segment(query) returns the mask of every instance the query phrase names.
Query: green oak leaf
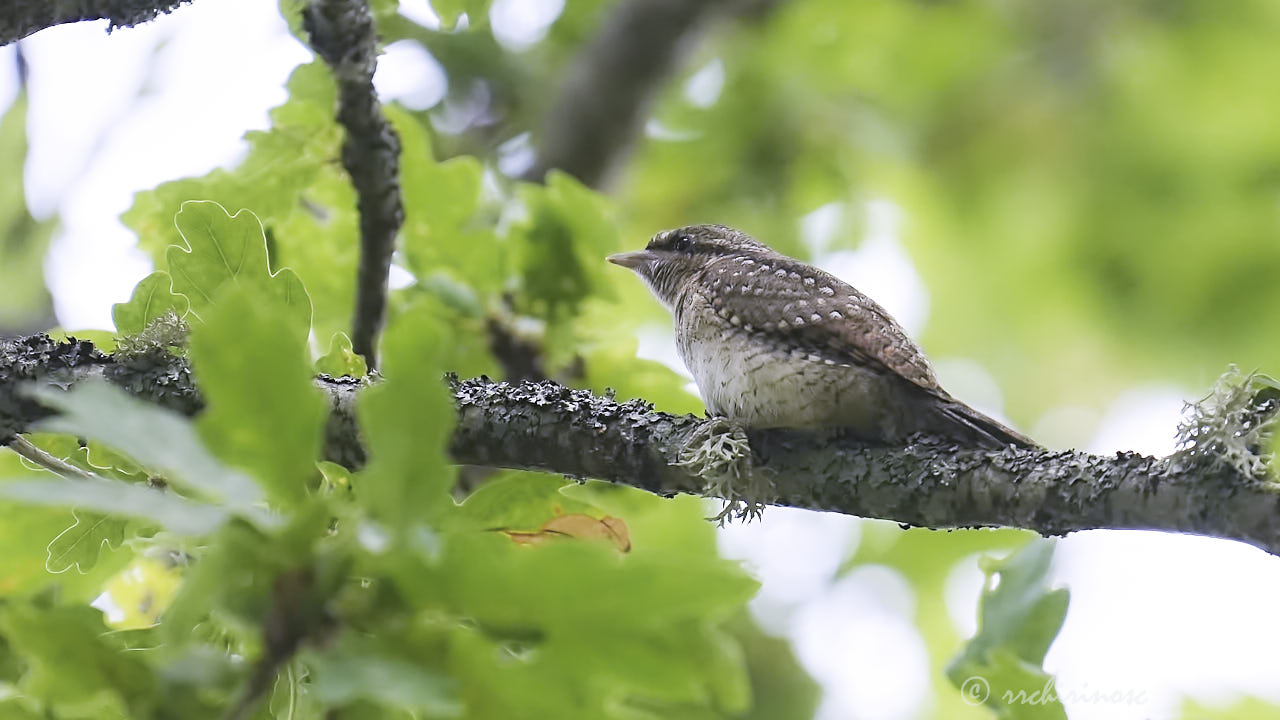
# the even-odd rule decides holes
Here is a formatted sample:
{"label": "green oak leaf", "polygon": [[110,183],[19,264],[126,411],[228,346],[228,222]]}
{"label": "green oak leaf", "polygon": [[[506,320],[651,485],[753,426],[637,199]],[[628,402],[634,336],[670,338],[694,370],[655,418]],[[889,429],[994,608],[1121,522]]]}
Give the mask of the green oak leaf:
{"label": "green oak leaf", "polygon": [[394,640],[370,638],[347,633],[342,639],[323,653],[310,653],[306,661],[314,674],[313,688],[322,702],[332,705],[345,705],[357,700],[364,700],[385,706],[423,712],[431,717],[454,717],[462,714],[463,707],[459,700],[455,681],[437,670],[424,666],[411,655],[396,648]]}
{"label": "green oak leaf", "polygon": [[1029,662],[1020,658],[1006,646],[989,651],[985,663],[970,665],[966,670],[969,674],[960,683],[962,698],[973,704],[984,704],[993,709],[1000,720],[1068,720],[1059,696],[1054,677],[1043,670],[1038,663]]}
{"label": "green oak leaf", "polygon": [[441,27],[447,30],[455,27],[462,14],[466,13],[471,27],[477,27],[482,26],[488,22],[488,11],[491,0],[431,0],[430,5],[440,19]]}
{"label": "green oak leaf", "polygon": [[1173,717],[1179,720],[1255,720],[1259,718],[1280,717],[1280,705],[1273,701],[1251,696],[1238,697],[1229,705],[1225,706],[1217,702],[1204,703],[1190,698],[1183,699],[1179,714]]}
{"label": "green oak leaf", "polygon": [[117,343],[117,333],[105,330],[91,329],[68,330],[60,327],[52,327],[47,332],[50,338],[58,342],[89,341],[103,353],[112,353],[116,351]]}
{"label": "green oak leaf", "polygon": [[[113,479],[134,482],[146,479],[145,471],[128,457],[112,450],[95,439],[84,442],[79,438],[70,434],[34,432],[24,435],[29,442],[53,456],[85,471]],[[23,458],[22,462],[27,469],[43,471],[47,469]]]}
{"label": "green oak leaf", "polygon": [[192,331],[189,350],[195,378],[207,405],[196,424],[204,440],[226,463],[248,470],[277,502],[297,503],[317,476],[316,468],[327,411],[327,403],[314,383],[304,336],[289,330],[291,310],[262,300],[260,289],[242,285],[222,294],[219,304],[205,309],[205,323]]}
{"label": "green oak leaf", "polygon": [[225,511],[217,507],[142,485],[108,481],[74,480],[60,478],[38,477],[30,479],[17,479],[0,483],[0,497],[28,504],[55,507],[79,508],[94,512],[141,519],[152,522],[177,534],[194,537],[206,535],[220,527],[229,517]]}
{"label": "green oak leaf", "polygon": [[[81,446],[79,438],[72,434],[60,433],[32,432],[25,435],[26,439],[33,445],[51,456],[83,469],[90,469],[86,462],[87,453],[85,448]],[[26,469],[44,471],[44,467],[24,457],[21,461]]]}
{"label": "green oak leaf", "polygon": [[117,479],[128,480],[140,480],[145,479],[145,471],[129,458],[94,440],[90,440],[85,447],[85,458],[86,468],[98,474],[106,474]]}
{"label": "green oak leaf", "polygon": [[405,222],[402,230],[404,255],[407,267],[421,282],[442,271],[466,283],[470,291],[499,292],[507,278],[507,247],[488,226],[471,222],[480,206],[483,189],[483,166],[476,158],[467,156],[454,157],[442,162],[435,159],[429,134],[422,122],[403,110],[388,107],[388,115],[401,139],[404,161],[401,174],[406,210]]}
{"label": "green oak leaf", "polygon": [[[469,712],[478,717],[542,717],[583,718],[620,717],[609,710],[622,697],[629,707],[665,707],[656,717],[707,717],[711,707],[735,716],[751,704],[742,648],[725,633],[719,622],[738,611],[759,585],[736,563],[718,556],[715,527],[705,521],[706,507],[699,497],[683,496],[667,499],[630,488],[618,488],[601,483],[567,484],[562,477],[510,472],[475,493],[455,511],[456,521],[442,525],[444,553],[432,561],[411,562],[403,554],[392,563],[396,581],[415,607],[443,607],[447,613],[469,618],[476,625],[456,628],[449,636],[448,662]],[[496,528],[538,526],[548,518],[583,512],[624,522],[632,541],[628,552],[611,543],[573,536],[524,546]],[[619,617],[644,619],[638,622],[618,622]]]}
{"label": "green oak leaf", "polygon": [[349,492],[351,488],[351,477],[352,471],[344,466],[330,461],[318,461],[316,466],[324,480],[325,488],[331,492]]}
{"label": "green oak leaf", "polygon": [[242,209],[232,216],[219,203],[208,201],[184,201],[175,218],[175,223],[187,246],[170,246],[165,255],[173,281],[173,289],[189,300],[192,313],[202,319],[228,286],[239,285],[262,290],[265,298],[288,309],[291,327],[304,337],[309,330],[311,321],[311,303],[305,288],[296,273],[286,267],[271,273],[264,232],[258,218],[252,212]]}
{"label": "green oak leaf", "polygon": [[135,288],[129,302],[113,304],[112,315],[118,333],[122,335],[134,335],[142,332],[150,322],[172,311],[180,318],[186,314],[189,304],[186,297],[171,291],[172,280],[166,272],[156,271],[142,280]]}
{"label": "green oak leaf", "polygon": [[447,328],[439,320],[435,303],[422,303],[405,311],[389,325],[384,340],[383,373],[387,380],[370,387],[359,399],[357,413],[370,457],[369,463],[353,481],[359,500],[380,520],[396,530],[407,530],[416,522],[429,522],[454,505],[448,494],[456,473],[445,452],[455,418],[452,399],[442,380],[444,354],[452,342]]}
{"label": "green oak leaf", "polygon": [[174,220],[174,209],[189,200],[214,200],[229,208],[250,208],[270,228],[299,209],[299,196],[323,169],[330,166],[341,145],[342,133],[333,116],[336,90],[331,73],[323,61],[317,60],[295,68],[288,81],[289,100],[270,111],[272,129],[264,131],[250,131],[244,135],[250,151],[235,169],[218,168],[203,176],[166,182],[152,190],[136,193],[132,207],[121,216],[121,221],[138,235],[140,248],[149,255],[159,268],[164,265],[166,248],[183,242]]}
{"label": "green oak leaf", "polygon": [[[204,540],[198,561],[184,569],[182,584],[166,610],[157,634],[162,643],[172,646],[188,645],[194,638],[213,639],[201,629],[221,628],[223,638],[234,638],[255,648],[262,637],[264,617],[268,613],[280,588],[277,584],[283,574],[289,574],[302,583],[293,587],[301,594],[290,601],[298,612],[322,612],[335,583],[346,577],[342,558],[346,549],[327,542],[334,520],[332,508],[318,500],[295,508],[288,518],[288,525],[271,534],[264,534],[244,523],[228,523],[215,535]],[[299,570],[310,566],[319,571],[314,575]]]}
{"label": "green oak leaf", "polygon": [[563,172],[554,171],[548,174],[545,185],[520,185],[518,197],[527,209],[527,219],[511,228],[509,240],[513,264],[520,274],[521,293],[517,299],[518,310],[555,322],[564,320],[578,313],[582,305],[590,299],[611,299],[615,297],[618,277],[602,259],[619,247],[619,236],[608,201]]}
{"label": "green oak leaf", "polygon": [[38,704],[27,698],[13,697],[0,701],[0,718],[7,720],[46,720],[48,716],[38,710]]}
{"label": "green oak leaf", "polygon": [[[724,635],[717,622],[744,604],[759,586],[740,567],[698,547],[684,555],[645,547],[652,536],[645,530],[628,554],[610,544],[573,538],[524,547],[500,533],[469,533],[449,536],[438,572],[418,573],[415,596],[440,594],[447,610],[475,620],[475,627],[460,627],[451,639],[450,665],[463,682],[464,699],[478,717],[606,717],[610,699],[599,694],[607,687],[609,696],[680,705],[711,705],[735,714],[750,705],[746,671],[740,649]],[[683,526],[690,515],[706,526],[704,505],[693,497],[671,503],[677,507],[662,526]],[[651,524],[646,519],[622,516],[629,526]],[[518,663],[503,660],[509,653],[521,658]],[[619,618],[643,618],[642,622],[618,622]]]}
{"label": "green oak leaf", "polygon": [[[81,572],[65,573],[53,577],[49,574],[59,567],[56,557],[47,545],[49,540],[68,530],[77,516],[64,508],[38,507],[24,504],[4,503],[0,505],[0,595],[10,598],[34,594],[56,582],[62,599],[71,602],[88,602],[100,593],[102,582],[126,563],[134,554],[125,544],[118,547],[98,546],[96,563],[91,566],[80,565]],[[0,477],[29,477],[27,471],[16,462],[16,455],[9,450],[0,451]],[[80,518],[86,517],[90,513],[79,513]]]}
{"label": "green oak leaf", "polygon": [[73,512],[74,522],[50,541],[47,547],[46,569],[52,573],[61,573],[73,568],[81,574],[95,566],[103,549],[119,548],[124,539],[129,522],[123,518],[86,512]]}
{"label": "green oak leaf", "polygon": [[1053,541],[1037,538],[1003,560],[984,557],[980,564],[988,577],[980,599],[978,632],[946,669],[947,675],[969,701],[985,704],[1004,720],[1065,720],[1065,711],[1056,696],[1046,697],[1045,687],[1052,688],[1053,678],[1041,668],[1044,657],[1061,627],[1067,612],[1069,593],[1065,588],[1048,589],[1048,577],[1054,549]]}
{"label": "green oak leaf", "polygon": [[[37,325],[47,325],[52,319],[51,303],[43,272],[44,258],[57,223],[55,217],[37,221],[29,211],[22,185],[20,181],[6,184],[5,192],[0,193],[0,325],[11,331],[20,328],[36,329]],[[28,106],[27,93],[23,90],[0,116],[0,177],[22,179],[24,163],[27,157],[27,128]]]}
{"label": "green oak leaf", "polygon": [[750,675],[751,707],[745,714],[736,716],[734,720],[772,720],[785,717],[812,718],[817,710],[822,692],[821,687],[808,673],[800,663],[790,642],[783,637],[772,636],[760,628],[747,612],[743,611],[726,625],[741,646]]}
{"label": "green oak leaf", "polygon": [[352,240],[360,235],[356,198],[349,177],[340,166],[330,165],[321,169],[302,192],[296,210],[271,222],[271,253],[275,266],[287,266],[301,278],[311,297],[313,308],[312,323],[314,335],[321,340],[350,327],[351,311],[355,304],[356,268],[359,262],[359,243]]}
{"label": "green oak leaf", "polygon": [[317,360],[315,364],[316,371],[335,377],[349,376],[359,378],[367,374],[367,364],[363,357],[353,351],[350,338],[343,332],[333,334],[328,352]]}
{"label": "green oak leaf", "polygon": [[252,479],[220,463],[202,444],[189,420],[174,412],[134,398],[103,380],[91,379],[76,384],[68,392],[44,387],[33,394],[45,405],[60,413],[42,422],[40,428],[96,440],[126,455],[174,485],[220,501],[242,514],[266,521],[258,506],[262,499],[262,492]]}
{"label": "green oak leaf", "polygon": [[534,530],[551,518],[566,514],[600,514],[594,505],[567,496],[560,491],[571,482],[560,476],[526,471],[503,471],[496,474],[468,496],[459,507],[454,519],[458,527],[470,527],[476,529],[500,528],[518,530]]}
{"label": "green oak leaf", "polygon": [[85,606],[45,608],[19,603],[6,605],[0,612],[0,629],[9,645],[21,654],[28,667],[16,684],[25,696],[43,699],[49,706],[48,717],[74,718],[140,717],[154,697],[156,677],[137,654],[123,652],[118,639],[104,623],[101,611]]}

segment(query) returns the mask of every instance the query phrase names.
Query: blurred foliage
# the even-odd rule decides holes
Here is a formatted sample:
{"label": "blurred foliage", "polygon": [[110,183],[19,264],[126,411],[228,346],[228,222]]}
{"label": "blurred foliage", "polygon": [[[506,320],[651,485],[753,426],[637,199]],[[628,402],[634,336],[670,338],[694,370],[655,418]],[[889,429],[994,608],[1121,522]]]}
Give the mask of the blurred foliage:
{"label": "blurred foliage", "polygon": [[885,567],[896,571],[915,591],[917,601],[914,621],[929,652],[929,678],[933,688],[932,717],[960,720],[984,720],[992,716],[979,702],[961,694],[948,677],[947,670],[956,653],[962,648],[962,639],[951,619],[947,604],[947,586],[956,572],[969,568],[985,553],[1010,553],[1026,546],[1038,537],[1033,533],[1014,529],[937,531],[925,528],[902,529],[895,523],[880,521],[863,521],[862,538],[842,569],[843,575],[865,567]]}
{"label": "blurred foliage", "polygon": [[[636,356],[636,332],[670,324],[642,284],[601,260],[608,252],[640,246],[655,230],[699,221],[735,224],[786,253],[812,259],[860,245],[873,201],[902,209],[901,243],[932,296],[923,342],[934,357],[969,356],[1000,379],[1010,415],[1025,426],[1064,404],[1099,409],[1120,390],[1157,377],[1202,390],[1229,363],[1265,370],[1275,365],[1280,308],[1280,135],[1270,70],[1280,64],[1280,6],[1266,0],[992,2],[988,0],[797,0],[713,26],[663,95],[620,183],[607,198],[560,173],[536,185],[517,178],[567,65],[616,2],[570,0],[539,41],[514,49],[493,31],[486,0],[432,0],[441,24],[428,27],[397,13],[395,0],[373,2],[383,42],[416,42],[441,63],[449,82],[441,103],[427,110],[387,109],[403,143],[402,179],[407,215],[394,263],[406,279],[391,295],[383,382],[358,408],[372,462],[357,473],[319,459],[323,406],[308,379],[313,371],[361,376],[368,370],[349,347],[358,229],[354,195],[341,166],[333,80],[320,62],[298,66],[267,130],[250,132],[239,164],[141,192],[123,219],[157,267],[112,314],[126,348],[190,329],[193,370],[211,408],[194,422],[130,402],[101,384],[45,398],[68,413],[31,441],[103,481],[59,480],[5,450],[0,457],[0,690],[0,718],[220,717],[260,690],[253,718],[809,718],[818,690],[782,640],[765,636],[743,613],[756,583],[719,554],[701,502],[527,473],[500,473],[466,496],[443,450],[452,416],[440,373],[502,375],[488,329],[495,320],[533,344],[549,377],[682,412],[701,409],[677,372]],[[1067,596],[1044,583],[1051,550],[1021,531],[905,531],[889,523],[870,523],[844,571],[879,564],[900,573],[918,595],[915,621],[929,654],[932,695],[921,700],[921,718],[1063,717],[1058,703],[999,703],[1001,688],[1033,690],[1049,678],[1039,666],[1061,622]],[[53,225],[31,220],[17,182],[0,193],[0,327],[18,326],[48,307],[38,268]],[[986,561],[979,634],[965,645],[948,617],[944,589],[953,574],[991,551],[1017,553]],[[17,178],[25,147],[22,99],[0,121],[0,169]],[[973,704],[962,683],[973,674],[988,679],[997,704]],[[838,222],[823,234],[805,220],[820,209]],[[280,1],[296,35],[301,0]],[[1235,716],[1260,717],[1269,707],[1249,700]],[[1232,717],[1188,704],[1185,717]]]}
{"label": "blurred foliage", "polygon": [[[1,553],[10,567],[0,680],[10,691],[5,712],[50,717],[228,717],[248,707],[245,717],[710,718],[815,706],[815,687],[785,649],[741,618],[756,583],[736,563],[721,559],[699,498],[663,499],[625,487],[569,485],[563,477],[502,473],[460,503],[445,449],[454,411],[441,374],[498,373],[485,330],[491,318],[509,320],[547,349],[543,364],[560,377],[695,408],[678,374],[612,345],[630,332],[615,321],[614,276],[601,257],[620,248],[611,204],[565,175],[541,185],[498,183],[476,157],[436,161],[431,130],[405,111],[389,110],[404,141],[407,219],[396,261],[413,280],[392,295],[381,383],[364,394],[357,412],[371,461],[357,473],[319,460],[325,405],[310,379],[316,368],[334,374],[365,374],[343,331],[350,318],[356,225],[354,198],[336,159],[341,135],[332,122],[333,86],[323,65],[309,64],[293,73],[288,102],[272,111],[272,129],[248,135],[249,152],[239,165],[142,192],[125,218],[157,267],[113,313],[122,346],[143,348],[190,328],[188,357],[208,407],[194,422],[132,401],[106,384],[89,383],[41,396],[63,412],[33,443],[102,479],[56,478],[4,453],[4,513],[27,521]],[[84,606],[100,590],[110,615]],[[81,645],[74,664],[58,658]]]}
{"label": "blurred foliage", "polygon": [[979,564],[986,578],[979,604],[979,630],[947,668],[947,674],[968,701],[981,703],[995,710],[998,717],[1009,720],[1066,720],[1065,710],[1056,696],[1045,697],[1053,679],[1040,667],[1066,616],[1069,594],[1065,588],[1048,589],[1048,575],[1054,547],[1053,540],[1037,539],[1002,560],[985,556]]}
{"label": "blurred foliage", "polygon": [[1280,322],[1280,216],[1274,209],[1280,186],[1280,133],[1267,69],[1279,62],[1280,5],[1263,0],[1234,3],[1066,2],[1032,3],[807,0],[783,4],[772,18],[705,48],[701,59],[724,67],[723,91],[705,108],[677,83],[659,109],[658,119],[682,139],[650,139],[634,164],[619,201],[629,208],[634,244],[656,228],[709,219],[743,227],[785,250],[807,254],[797,219],[822,206],[837,203],[845,219],[827,248],[856,246],[869,200],[886,199],[902,208],[906,219],[902,240],[934,300],[923,341],[934,356],[963,355],[979,360],[1004,386],[1011,416],[1028,425],[1046,411],[1066,404],[1100,406],[1121,389],[1158,377],[1204,388],[1229,362],[1266,370],[1280,355],[1275,333],[1259,332]]}
{"label": "blurred foliage", "polygon": [[345,333],[339,332],[334,334],[327,352],[316,360],[315,368],[317,372],[326,374],[336,377],[349,376],[358,378],[364,376],[368,371],[367,364],[363,356],[355,353],[349,337]]}
{"label": "blurred foliage", "polygon": [[817,708],[820,694],[818,685],[799,665],[787,641],[764,633],[745,613],[728,624],[727,628],[741,644],[749,673],[753,696],[752,706],[747,712],[736,716],[742,720],[773,720],[777,718],[811,718]]}
{"label": "blurred foliage", "polygon": [[[189,356],[208,408],[194,421],[142,404],[103,382],[82,382],[68,392],[42,390],[42,400],[62,411],[33,442],[101,479],[58,478],[9,462],[0,497],[37,507],[77,507],[36,530],[49,546],[13,537],[2,555],[16,569],[26,562],[32,589],[57,581],[39,570],[93,574],[120,616],[110,623],[80,595],[10,589],[0,624],[7,661],[0,671],[22,711],[50,717],[225,717],[245,706],[253,717],[665,718],[738,716],[752,707],[751,667],[775,667],[782,676],[765,685],[764,700],[812,703],[812,691],[787,655],[748,659],[740,642],[770,642],[743,626],[727,627],[757,586],[735,563],[720,558],[700,499],[668,499],[605,484],[566,487],[564,478],[516,473],[493,479],[461,504],[451,496],[454,473],[445,452],[454,409],[440,376],[465,361],[443,301],[424,289],[413,290],[386,332],[384,382],[364,393],[358,413],[371,462],[355,474],[318,464],[326,405],[311,380],[314,361],[298,331],[299,307],[311,308],[306,292],[288,268],[269,273],[268,240],[251,210],[231,214],[215,202],[200,200],[176,208],[176,226],[187,242],[156,256],[168,260],[116,313],[123,332],[184,308],[191,329]],[[563,233],[599,228],[588,192],[561,182],[546,188],[550,226]],[[534,543],[505,532],[543,527],[569,515],[608,520],[628,538],[624,546],[592,535],[560,532]],[[528,294],[553,327],[575,307],[559,287]],[[282,669],[279,679],[255,685],[255,668]],[[343,335],[324,362],[342,364]],[[6,504],[6,513],[22,518],[32,512]],[[105,555],[122,556],[99,574]]]}
{"label": "blurred foliage", "polygon": [[1249,697],[1229,704],[1204,704],[1191,700],[1184,702],[1179,715],[1180,720],[1258,720],[1262,718],[1280,717],[1280,706],[1262,699]]}
{"label": "blurred foliage", "polygon": [[[695,222],[722,222],[747,229],[782,251],[808,257],[857,245],[867,228],[867,203],[885,199],[905,211],[900,239],[932,295],[924,345],[935,357],[964,356],[978,360],[1003,386],[1011,415],[1025,426],[1064,404],[1099,409],[1120,391],[1155,378],[1203,389],[1230,362],[1267,371],[1280,355],[1275,334],[1258,330],[1280,323],[1280,291],[1271,280],[1280,269],[1280,217],[1274,210],[1280,186],[1280,134],[1268,70],[1279,61],[1280,6],[1266,0],[1246,0],[1227,7],[1204,0],[1155,4],[1146,0],[1021,2],[886,0],[800,0],[712,35],[665,94],[616,195],[627,247],[641,245],[655,230]],[[567,59],[600,17],[601,2],[572,0],[541,42],[512,53],[482,26],[454,32],[422,28],[402,18],[387,25],[386,39],[419,41],[450,73],[448,95],[429,115],[447,153],[501,156],[536,127]],[[823,206],[839,210],[834,236],[805,238],[800,219]],[[618,287],[623,299],[657,325],[666,319],[637,282]],[[716,80],[693,84],[699,72]]]}
{"label": "blurred foliage", "polygon": [[0,177],[8,178],[11,187],[0,193],[0,336],[25,333],[40,329],[52,323],[51,299],[44,285],[43,262],[56,222],[52,220],[36,221],[28,211],[21,182],[11,182],[22,177],[27,145],[26,130],[27,98],[23,91],[0,117]]}

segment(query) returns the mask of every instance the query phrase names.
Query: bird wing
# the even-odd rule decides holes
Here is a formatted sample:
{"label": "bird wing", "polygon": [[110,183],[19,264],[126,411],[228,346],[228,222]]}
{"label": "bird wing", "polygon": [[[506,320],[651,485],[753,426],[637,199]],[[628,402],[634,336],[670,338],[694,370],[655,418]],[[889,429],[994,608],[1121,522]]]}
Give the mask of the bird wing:
{"label": "bird wing", "polygon": [[777,254],[727,257],[708,264],[701,279],[713,309],[731,322],[778,338],[782,342],[838,364],[854,365],[895,375],[940,398],[951,398],[939,385],[927,358],[901,327],[880,305],[839,279],[819,269]]}

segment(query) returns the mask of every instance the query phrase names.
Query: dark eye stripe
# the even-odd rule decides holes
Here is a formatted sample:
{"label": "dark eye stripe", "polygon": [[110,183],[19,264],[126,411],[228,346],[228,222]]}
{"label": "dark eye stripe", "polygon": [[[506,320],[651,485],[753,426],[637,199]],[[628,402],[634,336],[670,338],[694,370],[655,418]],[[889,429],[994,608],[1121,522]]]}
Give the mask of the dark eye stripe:
{"label": "dark eye stripe", "polygon": [[709,225],[667,230],[656,234],[647,245],[645,249],[700,256],[716,256],[740,254],[769,253],[768,248],[751,237],[724,226]]}
{"label": "dark eye stripe", "polygon": [[718,254],[726,251],[726,249],[714,243],[701,243],[688,234],[681,232],[673,232],[665,236],[656,237],[648,244],[647,249],[658,250],[690,254]]}

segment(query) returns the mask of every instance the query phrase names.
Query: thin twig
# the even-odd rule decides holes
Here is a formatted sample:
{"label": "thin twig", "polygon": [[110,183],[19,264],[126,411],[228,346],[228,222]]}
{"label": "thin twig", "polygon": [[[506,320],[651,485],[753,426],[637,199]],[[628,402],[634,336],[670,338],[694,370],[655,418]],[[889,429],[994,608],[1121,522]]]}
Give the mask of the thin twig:
{"label": "thin twig", "polygon": [[537,381],[548,379],[543,363],[542,336],[523,334],[517,330],[512,299],[504,296],[501,311],[490,314],[486,321],[486,328],[489,350],[502,369],[504,378],[513,382],[525,380]]}
{"label": "thin twig", "polygon": [[9,447],[22,457],[66,479],[100,481],[104,479],[56,457],[32,443],[26,438],[19,435],[14,437],[9,443]]}
{"label": "thin twig", "polygon": [[224,714],[224,720],[246,720],[271,691],[281,669],[291,661],[304,643],[320,641],[336,629],[336,620],[326,608],[323,593],[318,591],[314,570],[308,566],[284,571],[275,578],[271,603],[263,619],[263,654],[255,664],[239,698]]}
{"label": "thin twig", "polygon": [[338,86],[337,120],[347,129],[341,157],[357,194],[357,206],[360,217],[361,245],[352,336],[353,350],[363,356],[371,369],[377,367],[376,342],[385,320],[389,272],[396,235],[404,220],[404,211],[399,178],[400,139],[384,115],[372,82],[376,61],[376,30],[367,0],[315,0],[303,11],[304,24],[316,53],[330,65]]}

